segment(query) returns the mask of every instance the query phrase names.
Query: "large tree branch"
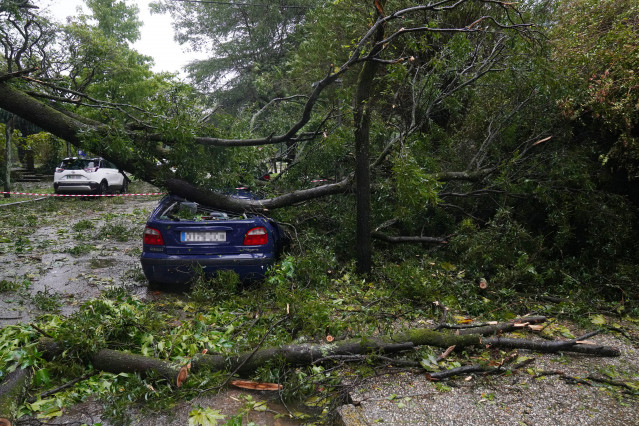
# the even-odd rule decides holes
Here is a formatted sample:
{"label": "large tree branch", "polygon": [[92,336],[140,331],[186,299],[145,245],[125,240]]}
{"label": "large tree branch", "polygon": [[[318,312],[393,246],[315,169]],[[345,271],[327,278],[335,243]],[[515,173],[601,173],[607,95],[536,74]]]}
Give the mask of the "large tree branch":
{"label": "large tree branch", "polygon": [[203,137],[196,137],[196,142],[203,145],[228,147],[233,146],[239,147],[244,146],[255,146],[282,143],[296,139],[299,131],[310,121],[314,107],[324,89],[336,81],[340,75],[348,70],[348,66],[343,65],[341,69],[334,74],[331,70],[323,79],[316,83],[313,90],[304,106],[299,120],[291,126],[286,133],[279,135],[271,135],[263,138],[247,139],[230,139]]}
{"label": "large tree branch", "polygon": [[0,82],[0,107],[17,115],[35,124],[45,130],[73,144],[80,144],[80,139],[77,134],[81,130],[88,130],[89,126],[70,117],[43,103],[28,95],[22,91],[14,88],[5,82]]}
{"label": "large tree branch", "polygon": [[8,73],[0,74],[0,82],[8,81],[8,80],[28,74],[38,70],[38,67],[32,67],[34,68],[25,69],[13,72]]}
{"label": "large tree branch", "polygon": [[391,236],[377,231],[373,231],[371,234],[372,237],[383,241],[396,244],[405,243],[417,243],[446,244],[447,240],[443,238],[437,237],[415,236]]}
{"label": "large tree branch", "polygon": [[[330,195],[349,192],[352,178],[348,177],[341,182],[293,192],[269,199],[246,201],[220,194],[179,179],[169,179],[166,183],[169,190],[186,198],[225,210],[234,211],[247,211],[264,212],[270,209],[280,208]],[[0,82],[0,107],[22,117],[27,117],[32,122],[47,131],[78,146],[82,146],[80,133],[84,131],[100,131],[102,126],[95,123],[88,124],[56,109],[3,82]],[[163,184],[159,177],[159,169],[148,164],[142,164],[134,159],[118,158],[115,162],[126,171],[134,170],[139,178]],[[106,156],[107,150],[105,145],[104,150],[97,149],[96,154]]]}
{"label": "large tree branch", "polygon": [[194,185],[189,182],[179,179],[167,179],[166,184],[169,191],[179,195],[190,200],[223,210],[235,212],[247,212],[264,213],[270,210],[285,207],[323,197],[331,195],[342,194],[346,193],[351,190],[352,177],[350,176],[339,182],[307,189],[299,190],[268,199],[256,200],[246,200],[219,193],[200,187]]}
{"label": "large tree branch", "polygon": [[[109,128],[101,123],[80,117],[68,111],[61,111],[36,99],[4,82],[0,82],[0,107],[21,117],[31,122],[46,131],[79,147],[84,146],[81,136],[82,132],[107,132]],[[104,144],[100,147],[92,147],[95,154],[100,155],[114,162],[121,168],[127,171],[135,171],[136,177],[152,182],[160,183],[159,178],[159,169],[150,163],[142,163],[134,158],[115,158],[109,153],[108,144]]]}
{"label": "large tree branch", "polygon": [[206,366],[212,370],[236,370],[240,374],[246,374],[253,371],[271,361],[280,360],[291,366],[311,365],[318,360],[329,360],[334,356],[372,353],[393,353],[424,345],[447,348],[453,346],[457,349],[488,345],[499,348],[523,348],[546,353],[567,352],[575,352],[607,357],[619,357],[621,352],[615,347],[584,344],[577,340],[547,342],[524,339],[506,339],[499,337],[484,338],[478,333],[461,335],[418,328],[395,333],[388,336],[380,336],[346,340],[329,344],[314,345],[310,344],[286,345],[249,352],[227,358],[220,355],[199,354],[194,356],[192,363],[194,371]]}
{"label": "large tree branch", "polygon": [[[82,92],[58,86],[50,82],[39,80],[25,76],[24,79],[50,88],[57,91],[70,94],[76,97],[72,99],[56,97],[53,99],[76,104],[81,103],[81,99],[85,99],[96,104],[101,107],[108,107],[115,108],[123,112],[126,112],[121,108],[129,108],[141,112],[145,112],[145,110],[137,106],[123,103],[115,103],[96,99]],[[50,95],[44,94],[38,94],[39,97],[47,97]]]}
{"label": "large tree branch", "polygon": [[[452,4],[448,1],[443,1],[431,4],[408,8],[398,11],[387,17],[378,19],[361,39],[347,60],[342,64],[337,72],[330,71],[324,78],[315,84],[314,88],[305,105],[299,120],[291,126],[286,133],[279,135],[270,135],[266,137],[249,139],[233,139],[202,137],[197,137],[196,142],[203,145],[226,147],[254,146],[275,144],[293,140],[298,132],[310,121],[312,112],[320,95],[324,89],[335,82],[339,76],[346,72],[355,64],[366,60],[375,61],[380,59],[376,57],[386,43],[378,40],[374,40],[374,45],[369,54],[362,58],[362,53],[370,40],[377,32],[381,28],[389,21],[398,19],[407,14],[427,10],[442,10],[453,9],[465,1],[461,0]],[[449,92],[444,96],[448,96],[471,84],[485,74],[491,71],[492,62],[483,63],[477,74]],[[441,30],[446,32],[465,31],[470,31],[465,27],[463,28],[453,28]],[[422,32],[433,30],[427,27],[421,27],[413,30]],[[490,58],[495,58],[498,50],[494,48]]]}
{"label": "large tree branch", "polygon": [[442,182],[449,181],[457,180],[468,181],[478,181],[482,179],[495,172],[497,169],[496,167],[487,168],[473,171],[466,171],[456,172],[452,171],[432,173],[430,176],[431,178]]}

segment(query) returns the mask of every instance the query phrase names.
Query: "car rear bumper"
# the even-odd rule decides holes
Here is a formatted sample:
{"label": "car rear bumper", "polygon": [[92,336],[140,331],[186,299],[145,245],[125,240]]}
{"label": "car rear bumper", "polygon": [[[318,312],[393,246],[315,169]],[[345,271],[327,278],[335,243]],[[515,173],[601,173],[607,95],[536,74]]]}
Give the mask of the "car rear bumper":
{"label": "car rear bumper", "polygon": [[55,192],[60,193],[88,193],[95,192],[98,188],[99,184],[96,182],[54,182],[54,188]]}
{"label": "car rear bumper", "polygon": [[237,273],[242,281],[247,281],[263,279],[266,272],[275,262],[275,257],[263,254],[246,254],[215,256],[174,256],[158,253],[143,252],[141,256],[141,263],[144,274],[149,282],[161,284],[185,284],[194,279],[200,268],[205,275],[209,277],[214,276],[219,270],[231,270]]}

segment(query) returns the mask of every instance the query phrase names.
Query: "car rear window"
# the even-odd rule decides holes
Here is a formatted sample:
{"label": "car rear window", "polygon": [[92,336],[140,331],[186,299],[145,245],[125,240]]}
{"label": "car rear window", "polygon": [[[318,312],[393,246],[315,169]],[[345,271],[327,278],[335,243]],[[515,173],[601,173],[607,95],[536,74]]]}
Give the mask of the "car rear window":
{"label": "car rear window", "polygon": [[169,204],[157,215],[160,220],[185,221],[209,221],[230,220],[244,219],[248,218],[245,214],[241,214],[225,212],[203,206],[197,203],[188,201],[176,201]]}
{"label": "car rear window", "polygon": [[90,167],[95,167],[94,160],[90,159],[66,159],[61,162],[59,167],[66,170],[83,170]]}

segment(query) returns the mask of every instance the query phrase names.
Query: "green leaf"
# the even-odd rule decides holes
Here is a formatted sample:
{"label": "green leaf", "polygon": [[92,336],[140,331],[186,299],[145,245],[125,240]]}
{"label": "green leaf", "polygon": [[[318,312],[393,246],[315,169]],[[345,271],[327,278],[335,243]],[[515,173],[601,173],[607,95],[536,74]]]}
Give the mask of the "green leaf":
{"label": "green leaf", "polygon": [[605,325],[607,321],[606,320],[602,315],[598,314],[596,315],[591,316],[590,320],[592,324],[599,325]]}
{"label": "green leaf", "polygon": [[323,399],[319,396],[311,396],[313,397],[309,397],[305,402],[305,405],[312,406],[321,406],[323,403]]}
{"label": "green leaf", "polygon": [[208,408],[202,409],[201,407],[193,410],[189,413],[189,419],[188,426],[213,426],[217,425],[219,421],[224,419],[227,417],[225,415],[221,414],[220,410]]}
{"label": "green leaf", "polygon": [[261,412],[265,412],[269,410],[269,407],[267,406],[265,401],[259,401],[254,404],[253,409],[255,411]]}
{"label": "green leaf", "polygon": [[48,385],[50,382],[50,375],[49,370],[45,369],[42,369],[37,371],[34,377],[34,381],[37,386],[44,385]]}
{"label": "green leaf", "polygon": [[51,401],[47,399],[43,400],[44,399],[38,399],[32,403],[29,404],[31,410],[34,411],[39,411],[43,409],[43,408],[51,403]]}
{"label": "green leaf", "polygon": [[639,391],[639,383],[635,382],[625,381],[627,382],[622,382],[626,385],[631,388],[635,392]]}

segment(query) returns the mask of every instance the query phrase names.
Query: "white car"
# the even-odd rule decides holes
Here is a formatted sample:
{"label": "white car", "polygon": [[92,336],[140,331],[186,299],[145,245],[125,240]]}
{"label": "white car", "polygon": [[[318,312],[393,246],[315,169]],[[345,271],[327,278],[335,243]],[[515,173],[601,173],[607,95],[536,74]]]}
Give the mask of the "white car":
{"label": "white car", "polygon": [[54,190],[56,194],[63,193],[84,193],[97,194],[101,195],[118,191],[123,194],[127,191],[129,180],[127,176],[114,165],[108,161],[102,158],[84,158],[70,157],[63,160],[55,170],[54,179]]}

